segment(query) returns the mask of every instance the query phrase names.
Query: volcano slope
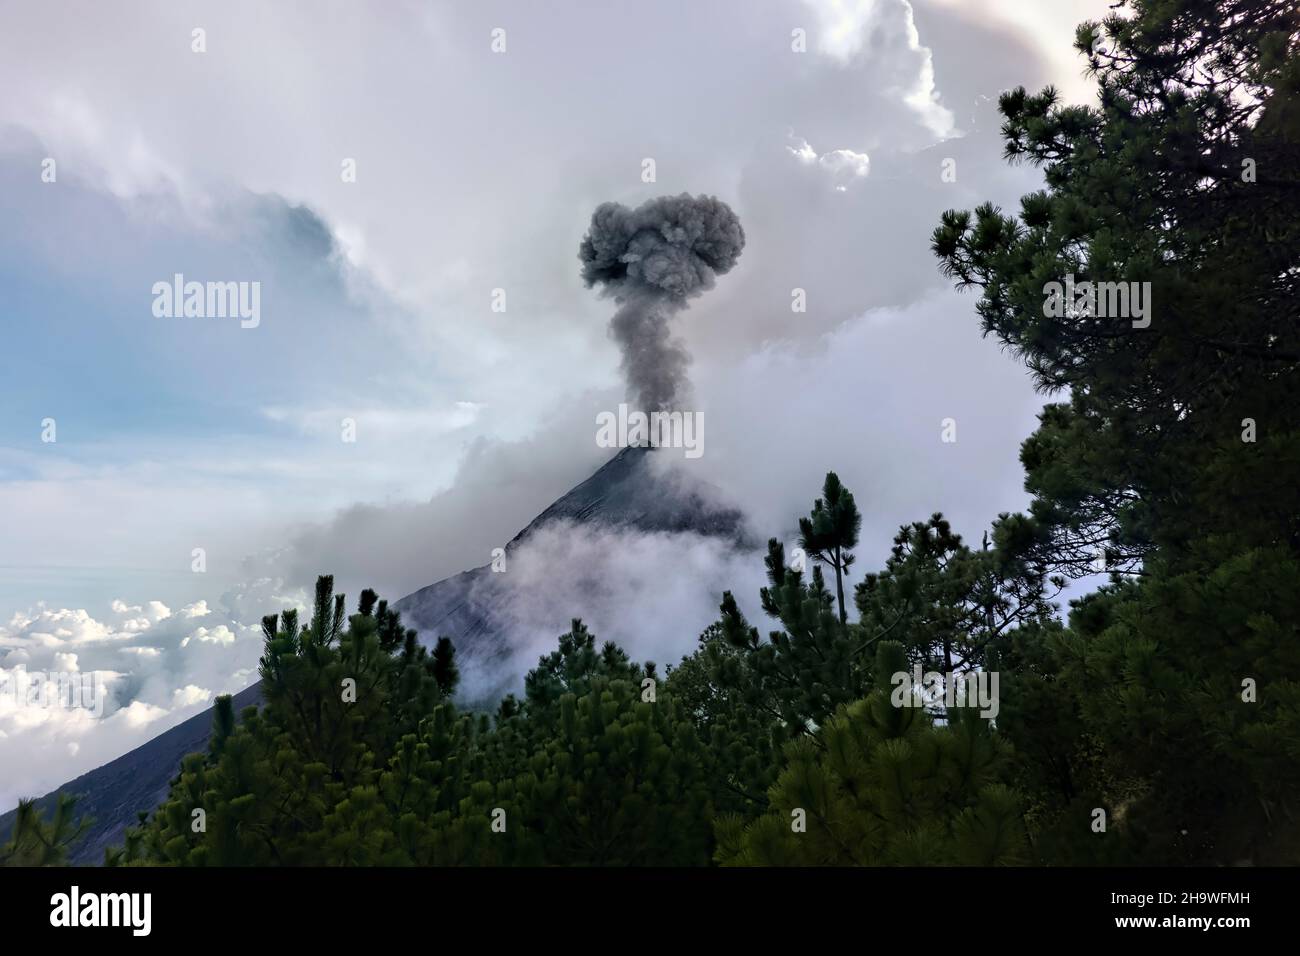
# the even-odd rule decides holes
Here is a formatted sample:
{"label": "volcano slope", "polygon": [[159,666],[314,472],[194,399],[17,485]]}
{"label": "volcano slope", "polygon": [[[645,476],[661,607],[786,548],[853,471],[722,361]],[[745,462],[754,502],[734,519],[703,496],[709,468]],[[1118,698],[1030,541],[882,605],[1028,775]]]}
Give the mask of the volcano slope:
{"label": "volcano slope", "polygon": [[[757,545],[747,532],[742,512],[725,502],[720,492],[658,457],[669,453],[646,447],[627,447],[539,514],[503,548],[506,569],[542,539],[584,538],[600,545],[570,553],[542,576],[494,572],[492,562],[444,579],[409,594],[395,603],[405,625],[418,631],[421,642],[431,646],[440,635],[452,638],[467,689],[459,703],[466,708],[489,707],[522,676],[519,645],[524,629],[553,636],[567,630],[571,616],[583,616],[582,596],[601,590],[608,549],[619,547],[622,534],[678,536],[714,542],[721,549],[749,550]],[[95,821],[69,851],[69,862],[79,865],[101,865],[106,847],[121,845],[126,828],[136,824],[138,811],[151,810],[162,802],[185,754],[206,750],[212,718],[208,710],[175,726],[120,757],[57,788],[37,801],[43,812],[50,814],[60,792],[78,796],[77,813]],[[554,607],[546,620],[531,619],[542,603],[535,591],[556,588],[558,578],[563,595],[577,595],[576,606]],[[260,681],[234,696],[235,712],[261,702]],[[0,840],[12,831],[16,809],[0,815]]]}

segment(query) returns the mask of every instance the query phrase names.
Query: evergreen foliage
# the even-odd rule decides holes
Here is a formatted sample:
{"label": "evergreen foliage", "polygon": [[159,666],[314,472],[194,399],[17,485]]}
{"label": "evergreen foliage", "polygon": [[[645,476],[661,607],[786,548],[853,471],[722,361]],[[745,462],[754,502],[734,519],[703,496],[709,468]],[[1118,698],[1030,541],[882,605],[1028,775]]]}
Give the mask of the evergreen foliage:
{"label": "evergreen foliage", "polygon": [[[1033,501],[1028,514],[1005,517],[994,533],[999,549],[1078,577],[1101,557],[1114,583],[1076,603],[1066,632],[1023,635],[1012,655],[1005,730],[1028,761],[1025,769],[1044,834],[1083,834],[1084,840],[1051,836],[1057,857],[1082,860],[1125,854],[1152,863],[1295,862],[1300,856],[1300,735],[1300,622],[1293,596],[1300,591],[1300,310],[1300,10],[1281,0],[1134,0],[1102,23],[1081,25],[1076,42],[1100,82],[1099,108],[1063,106],[1054,91],[1011,90],[1001,100],[1008,157],[1040,165],[1049,188],[1024,198],[1017,217],[988,206],[945,214],[932,243],[948,275],[979,290],[984,330],[1023,357],[1042,388],[1064,396],[1046,407],[1021,456]],[[1150,325],[1093,312],[1049,316],[1043,292],[1067,273],[1089,281],[1150,282]],[[1079,826],[1085,806],[1108,808],[1113,826],[1104,842]]]}
{"label": "evergreen foliage", "polygon": [[451,699],[457,672],[451,642],[443,638],[430,654],[371,591],[363,594],[358,613],[345,620],[343,596],[334,596],[329,576],[317,584],[315,612],[305,628],[292,610],[265,620],[262,667],[265,707],[248,709],[236,724],[227,697],[216,702],[211,752],[187,756],[167,801],[128,835],[124,848],[110,852],[108,862],[198,865],[645,865],[707,863],[711,850],[710,809],[695,729],[667,697],[653,691],[653,665],[637,665],[611,643],[596,652],[593,636],[579,620],[526,679],[526,699],[504,703],[497,719],[458,713]]}
{"label": "evergreen foliage", "polygon": [[85,818],[73,821],[76,799],[68,794],[59,794],[49,820],[43,818],[34,800],[19,800],[12,833],[8,841],[0,845],[0,866],[56,866],[66,864],[68,848],[93,822]]}
{"label": "evergreen foliage", "polygon": [[877,686],[865,699],[840,707],[816,736],[801,737],[787,745],[786,765],[770,793],[771,811],[750,824],[733,814],[718,819],[718,860],[726,865],[1011,865],[1024,862],[1027,843],[1018,796],[1003,782],[1008,747],[974,710],[952,709],[945,725],[939,727],[924,709],[893,706],[888,676],[905,667],[903,646],[883,641],[876,649]]}

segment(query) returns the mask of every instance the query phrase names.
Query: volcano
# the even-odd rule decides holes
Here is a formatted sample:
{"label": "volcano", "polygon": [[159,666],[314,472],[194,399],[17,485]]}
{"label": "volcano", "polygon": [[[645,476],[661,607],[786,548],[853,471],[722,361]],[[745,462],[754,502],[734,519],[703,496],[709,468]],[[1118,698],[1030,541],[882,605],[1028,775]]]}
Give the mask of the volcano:
{"label": "volcano", "polygon": [[[618,548],[623,535],[680,536],[697,541],[705,539],[725,548],[748,549],[756,545],[746,531],[742,512],[727,502],[719,490],[694,478],[668,460],[669,453],[639,446],[626,448],[539,514],[504,547],[503,574],[490,563],[438,581],[394,602],[405,626],[417,630],[422,643],[431,646],[440,635],[452,638],[463,675],[473,678],[473,690],[460,694],[459,704],[470,709],[489,707],[519,680],[525,631],[553,636],[567,631],[571,617],[585,615],[584,598],[601,590],[611,548]],[[93,824],[70,849],[69,862],[80,865],[102,864],[105,848],[122,844],[125,828],[136,824],[138,811],[150,811],[164,800],[185,754],[206,750],[212,716],[207,710],[175,726],[128,753],[57,788],[37,801],[41,811],[49,813],[61,792],[78,796],[77,815],[93,818]],[[542,576],[512,573],[511,566],[537,564],[536,550],[579,539],[588,546],[568,551]],[[260,683],[249,686],[234,696],[235,712],[261,702]],[[554,591],[558,582],[571,602],[560,606],[539,599],[540,590]],[[0,837],[11,832],[16,810],[0,815]]]}
{"label": "volcano", "polygon": [[[624,449],[591,476],[550,505],[505,546],[502,574],[491,563],[445,579],[410,594],[394,604],[406,627],[415,628],[427,645],[443,634],[452,638],[464,678],[462,704],[471,707],[492,706],[520,675],[511,668],[526,634],[545,634],[548,639],[567,630],[573,616],[584,616],[602,587],[602,576],[622,533],[699,536],[718,539],[738,548],[752,547],[740,511],[724,503],[716,488],[689,478],[686,471],[664,466],[669,453],[635,445]],[[585,547],[570,549],[546,562],[544,582],[535,575],[515,574],[516,558],[527,553],[531,545],[553,553],[557,536],[564,545],[581,540]],[[564,597],[547,599],[543,592],[558,592]]]}

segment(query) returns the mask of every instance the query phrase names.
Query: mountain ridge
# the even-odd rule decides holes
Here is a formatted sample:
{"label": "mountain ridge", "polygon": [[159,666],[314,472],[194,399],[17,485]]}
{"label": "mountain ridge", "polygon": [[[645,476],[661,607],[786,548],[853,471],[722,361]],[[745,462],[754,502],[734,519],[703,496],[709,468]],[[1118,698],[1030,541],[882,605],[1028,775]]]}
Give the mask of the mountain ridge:
{"label": "mountain ridge", "polygon": [[[741,511],[721,501],[720,491],[707,484],[654,464],[649,446],[634,446],[625,448],[541,512],[505,545],[507,555],[515,553],[547,527],[566,521],[590,529],[660,533],[693,533],[727,539],[739,547],[752,547]],[[69,848],[69,862],[78,865],[102,865],[105,848],[122,844],[126,828],[137,824],[139,810],[150,811],[163,801],[185,755],[206,749],[212,718],[209,708],[109,762],[74,779],[38,799],[37,806],[49,814],[61,792],[78,795],[77,815],[95,818],[85,834]],[[404,626],[414,628],[428,645],[444,634],[453,638],[459,660],[487,671],[509,655],[511,585],[506,575],[494,574],[490,563],[455,574],[406,595],[392,605],[402,616]],[[233,695],[236,713],[261,703],[260,681]],[[9,838],[17,808],[0,815],[0,841]]]}

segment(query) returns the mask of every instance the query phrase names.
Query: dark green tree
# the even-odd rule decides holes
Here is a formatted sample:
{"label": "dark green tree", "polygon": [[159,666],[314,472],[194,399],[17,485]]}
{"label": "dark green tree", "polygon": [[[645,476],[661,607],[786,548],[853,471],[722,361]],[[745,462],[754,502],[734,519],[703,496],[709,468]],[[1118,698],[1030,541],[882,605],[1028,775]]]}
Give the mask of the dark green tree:
{"label": "dark green tree", "polygon": [[19,800],[12,833],[8,841],[0,845],[0,866],[56,866],[66,864],[68,849],[94,822],[86,818],[74,819],[76,797],[60,792],[49,819],[45,818],[34,800]]}
{"label": "dark green tree", "polygon": [[1056,615],[1051,599],[1059,592],[1065,581],[1047,577],[1041,564],[990,547],[987,534],[982,549],[971,550],[940,513],[900,528],[883,571],[866,575],[855,590],[855,600],[863,629],[876,633],[889,633],[904,645],[909,663],[920,663],[924,669],[951,673],[983,667],[988,650],[997,648],[1018,627],[1050,620]]}
{"label": "dark green tree", "polygon": [[1027,558],[1008,556],[989,546],[972,553],[940,515],[901,529],[885,569],[867,576],[854,593],[860,620],[841,623],[818,565],[808,582],[800,571],[786,566],[784,549],[776,538],[769,541],[765,562],[769,584],[760,591],[762,610],[780,626],[764,637],[746,618],[730,591],[723,594],[720,620],[702,635],[697,650],[671,672],[669,682],[709,746],[714,805],[721,811],[750,817],[765,810],[769,790],[784,767],[789,743],[807,736],[819,748],[824,725],[839,709],[865,698],[875,686],[876,646],[885,638],[902,645],[909,661],[949,673],[979,669],[1019,628],[1051,619],[1053,613],[1042,563]]}
{"label": "dark green tree", "polygon": [[892,705],[889,675],[905,667],[904,649],[894,642],[881,642],[876,649],[877,688],[863,700],[839,708],[816,738],[804,737],[788,743],[786,766],[771,791],[771,811],[750,823],[738,815],[721,816],[717,824],[719,861],[727,865],[1013,865],[1027,860],[1027,839],[1018,796],[1004,781],[1008,747],[975,710],[955,710],[943,726],[936,726],[924,709]]}
{"label": "dark green tree", "polygon": [[217,699],[210,751],[186,757],[166,801],[107,856],[112,864],[165,863],[191,865],[671,865],[707,863],[712,854],[711,807],[705,759],[693,725],[656,681],[653,664],[639,665],[610,642],[597,651],[594,637],[579,620],[527,677],[525,699],[504,701],[494,726],[488,715],[459,714],[450,699],[458,675],[452,645],[444,637],[430,654],[373,593],[364,591],[357,614],[347,618],[327,576],[318,582],[314,615],[304,628],[292,611],[264,620],[263,705],[234,718],[228,697]]}
{"label": "dark green tree", "polygon": [[[426,853],[425,863],[442,851],[453,854],[462,846],[452,841],[415,847],[403,842],[405,814],[434,816],[439,809],[471,798],[468,759],[451,759],[451,749],[473,750],[473,728],[468,717],[456,718],[444,696],[454,688],[454,661],[448,645],[431,656],[373,592],[363,592],[358,613],[346,618],[342,596],[333,595],[331,577],[317,582],[313,616],[303,628],[294,610],[263,619],[265,649],[261,662],[265,707],[247,709],[237,722],[228,697],[217,698],[209,753],[188,755],[166,801],[110,860],[124,864],[141,860],[199,865],[368,864],[413,862],[412,849]],[[382,798],[396,792],[401,797],[389,803]],[[401,777],[402,785],[393,790],[393,775]]]}
{"label": "dark green tree", "polygon": [[840,625],[848,624],[843,584],[843,578],[854,561],[854,556],[849,550],[857,545],[862,520],[851,493],[844,487],[835,472],[828,472],[825,478],[822,497],[817,499],[810,515],[799,520],[801,546],[813,560],[830,565],[835,573]]}
{"label": "dark green tree", "polygon": [[[947,274],[977,290],[984,329],[1026,360],[1041,388],[1062,398],[1046,407],[1021,456],[1032,501],[1028,514],[1005,517],[994,531],[997,549],[1078,577],[1105,566],[1113,582],[1076,603],[1066,631],[1025,630],[1006,653],[1016,683],[1000,726],[1016,744],[1038,828],[1060,859],[1112,859],[1115,847],[1151,863],[1295,862],[1300,856],[1300,762],[1300,618],[1292,598],[1300,589],[1300,299],[1300,9],[1284,0],[1129,0],[1102,23],[1083,24],[1075,39],[1100,85],[1097,107],[1064,106],[1050,88],[1035,96],[1019,88],[1001,97],[1007,156],[1042,168],[1047,188],[1025,197],[1015,217],[986,204],[973,212],[946,212],[932,242]],[[1105,851],[1080,849],[1067,835],[1083,833],[1089,802],[1110,812]],[[1069,275],[1079,282],[1126,284],[1062,307],[1052,298]],[[1145,284],[1150,291],[1141,314],[1112,307]]]}
{"label": "dark green tree", "polygon": [[[1025,359],[1041,389],[1067,397],[1043,411],[1040,428],[1021,450],[1033,503],[1020,539],[1035,544],[1066,574],[1088,575],[1100,557],[1117,572],[1136,572],[1155,547],[1167,545],[1166,560],[1190,560],[1189,542],[1221,532],[1250,543],[1300,548],[1297,364],[1300,360],[1300,277],[1294,265],[1300,240],[1300,15],[1290,0],[1126,0],[1103,24],[1083,23],[1076,39],[1100,85],[1098,107],[1065,106],[1051,87],[1034,96],[1019,88],[1001,96],[1007,157],[1040,166],[1048,188],[1024,197],[1017,217],[986,204],[971,212],[946,212],[932,242],[945,272],[962,286],[979,288],[983,329]],[[1081,282],[1150,283],[1145,319],[1123,309],[1071,309],[1068,315],[1053,315],[1047,289],[1070,275]]]}
{"label": "dark green tree", "polygon": [[545,835],[539,853],[551,865],[704,865],[710,860],[712,804],[706,776],[706,757],[692,722],[679,706],[668,684],[657,679],[653,663],[637,664],[610,641],[597,650],[594,636],[580,620],[573,620],[571,630],[559,638],[557,650],[543,657],[525,679],[525,698],[498,727],[498,734],[513,741],[513,751],[503,763],[514,775],[512,783],[519,796],[524,829]]}

